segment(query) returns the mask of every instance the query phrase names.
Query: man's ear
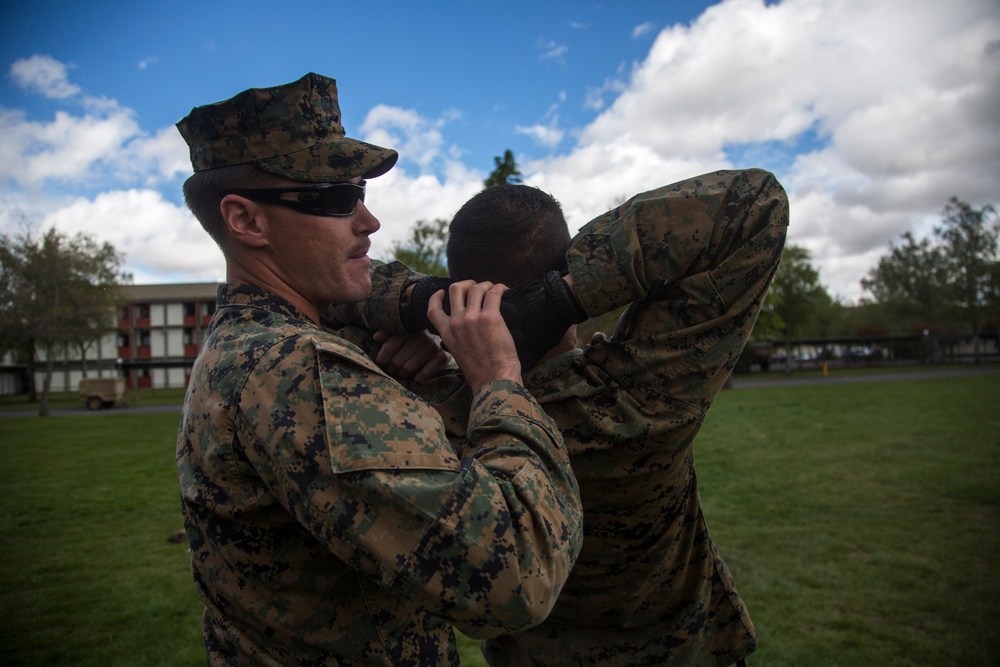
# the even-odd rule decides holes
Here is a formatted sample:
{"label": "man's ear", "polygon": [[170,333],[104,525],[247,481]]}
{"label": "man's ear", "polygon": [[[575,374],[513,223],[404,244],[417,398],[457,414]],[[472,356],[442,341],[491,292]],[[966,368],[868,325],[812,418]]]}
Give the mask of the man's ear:
{"label": "man's ear", "polygon": [[228,229],[229,234],[235,242],[256,248],[268,245],[267,231],[269,222],[264,212],[257,203],[246,198],[232,194],[228,194],[220,201],[220,211]]}

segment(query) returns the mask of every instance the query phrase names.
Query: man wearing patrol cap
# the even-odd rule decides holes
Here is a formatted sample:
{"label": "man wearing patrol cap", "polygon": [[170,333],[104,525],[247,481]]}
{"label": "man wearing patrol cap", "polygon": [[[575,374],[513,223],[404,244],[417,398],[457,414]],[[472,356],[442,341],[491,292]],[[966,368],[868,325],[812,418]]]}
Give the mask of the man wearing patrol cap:
{"label": "man wearing patrol cap", "polygon": [[450,445],[438,413],[388,376],[358,347],[318,323],[328,305],[360,302],[371,289],[368,236],[380,226],[364,203],[365,179],[382,175],[395,164],[397,152],[345,137],[334,80],[312,73],[288,85],[244,91],[230,100],[193,109],[177,126],[190,148],[194,174],[184,185],[186,202],[226,257],[228,282],[220,288],[216,312],[191,375],[178,434],[177,467],[195,582],[205,605],[203,631],[210,665],[458,665],[452,626],[480,638],[524,629],[541,621],[550,610],[580,548],[580,500],[558,430],[521,384],[517,352],[498,310],[504,286],[466,281],[449,287],[450,314],[444,313],[442,292],[431,298],[427,315],[463,369],[473,396],[461,456]]}

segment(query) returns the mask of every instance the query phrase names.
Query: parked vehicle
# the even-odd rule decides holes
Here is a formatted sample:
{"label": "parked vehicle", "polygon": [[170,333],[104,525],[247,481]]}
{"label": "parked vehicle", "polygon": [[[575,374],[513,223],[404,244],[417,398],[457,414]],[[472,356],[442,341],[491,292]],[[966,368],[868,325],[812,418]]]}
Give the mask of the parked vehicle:
{"label": "parked vehicle", "polygon": [[118,377],[116,378],[86,378],[81,380],[79,385],[78,396],[88,409],[94,410],[111,408],[116,403],[123,403],[126,398],[125,378]]}

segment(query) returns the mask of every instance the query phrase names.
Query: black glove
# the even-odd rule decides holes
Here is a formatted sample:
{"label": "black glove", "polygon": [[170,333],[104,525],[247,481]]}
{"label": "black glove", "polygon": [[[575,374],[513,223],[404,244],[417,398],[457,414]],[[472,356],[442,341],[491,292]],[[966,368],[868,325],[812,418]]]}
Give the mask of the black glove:
{"label": "black glove", "polygon": [[560,341],[570,326],[586,320],[588,316],[581,303],[557,271],[553,270],[541,278],[526,285],[510,289],[503,295],[500,310],[515,343],[523,371],[530,369],[553,347]]}
{"label": "black glove", "polygon": [[437,333],[427,316],[428,303],[431,296],[439,290],[444,290],[445,294],[444,308],[446,312],[450,312],[448,297],[448,288],[456,281],[453,279],[429,275],[415,281],[408,297],[405,288],[401,295],[400,304],[400,310],[401,322],[406,333],[417,333],[424,330],[429,330],[433,333]]}

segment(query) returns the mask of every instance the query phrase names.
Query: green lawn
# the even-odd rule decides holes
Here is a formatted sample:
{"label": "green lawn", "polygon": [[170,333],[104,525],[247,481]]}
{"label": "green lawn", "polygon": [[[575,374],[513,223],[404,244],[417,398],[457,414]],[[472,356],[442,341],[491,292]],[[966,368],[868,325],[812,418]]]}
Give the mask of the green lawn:
{"label": "green lawn", "polygon": [[[723,392],[712,409],[696,449],[699,482],[710,527],[750,609],[762,640],[751,666],[997,665],[1000,579],[996,572],[1000,519],[1000,375],[957,378],[750,389]],[[205,664],[199,629],[200,604],[191,583],[185,546],[167,540],[181,525],[172,464],[177,414],[137,414],[116,410],[97,415],[38,418],[0,417],[0,637],[3,665],[184,666]],[[470,640],[461,646],[469,665],[476,651]]]}

